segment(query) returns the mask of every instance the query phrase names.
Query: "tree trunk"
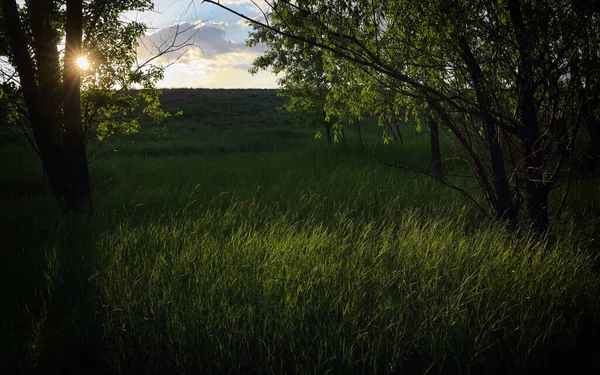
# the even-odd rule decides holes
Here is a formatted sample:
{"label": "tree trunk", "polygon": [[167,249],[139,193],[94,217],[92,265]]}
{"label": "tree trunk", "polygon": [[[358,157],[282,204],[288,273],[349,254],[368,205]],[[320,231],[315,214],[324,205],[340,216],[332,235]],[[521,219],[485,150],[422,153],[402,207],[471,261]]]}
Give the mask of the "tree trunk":
{"label": "tree trunk", "polygon": [[333,145],[333,138],[331,130],[331,127],[329,123],[327,121],[325,124],[326,131],[326,135],[328,143],[330,146]]}
{"label": "tree trunk", "polygon": [[533,95],[530,83],[525,86],[524,94],[521,99],[520,109],[522,113],[522,155],[525,180],[525,193],[527,212],[534,231],[542,232],[547,228],[548,220],[548,194],[549,190],[544,181],[542,160],[544,156],[543,151],[536,146],[538,137],[538,124]]}
{"label": "tree trunk", "polygon": [[[590,141],[583,155],[581,167],[589,172],[593,172],[596,168],[600,166],[600,123],[597,119],[594,113],[600,109],[600,97],[595,93],[598,92],[595,78],[589,72],[589,70],[584,68],[582,74],[580,65],[583,63],[578,56],[573,56],[569,63],[569,67],[570,73],[573,77],[572,81],[576,82],[578,86],[578,100],[580,107],[580,121],[583,121],[589,137]],[[591,92],[590,88],[596,90]]]}
{"label": "tree trunk", "polygon": [[323,110],[322,113],[323,123],[326,131],[326,135],[328,143],[330,146],[333,145],[332,126],[330,122],[327,119],[325,110]]}
{"label": "tree trunk", "polygon": [[434,100],[430,100],[429,104],[439,117],[439,118],[452,132],[457,139],[472,164],[472,169],[477,180],[483,191],[485,198],[496,214],[496,208],[497,202],[495,188],[493,184],[481,157],[476,153],[470,140],[465,135],[461,129],[455,124],[453,120],[440,104]]}
{"label": "tree trunk", "polygon": [[398,140],[395,132],[391,124],[388,121],[387,130],[392,136],[394,143],[397,144],[398,142]]}
{"label": "tree trunk", "polygon": [[[33,55],[28,47],[28,43],[15,0],[0,0],[5,21],[5,33],[19,78],[35,141],[38,148],[43,167],[54,195],[63,211],[90,206],[90,186],[80,108],[80,74],[75,62],[81,50],[82,28],[82,0],[75,1],[71,0],[67,1],[67,20],[64,81],[62,96],[60,86],[60,69],[57,46],[57,33],[48,20],[49,13],[56,10],[54,2],[32,0],[29,7],[32,37],[33,41]],[[64,115],[64,135],[60,128]],[[60,106],[61,100],[63,104],[63,115]]]}
{"label": "tree trunk", "polygon": [[583,119],[590,139],[590,143],[585,152],[583,159],[583,167],[587,170],[591,172],[600,166],[600,124],[596,118],[595,113],[600,107],[600,99],[596,98],[584,99],[581,110],[581,114]]}
{"label": "tree trunk", "polygon": [[492,169],[492,181],[496,194],[497,199],[496,212],[496,218],[498,221],[507,223],[510,229],[515,229],[517,222],[518,211],[512,196],[505,169],[503,153],[497,142],[494,129],[492,131],[492,135],[487,135],[488,141],[489,153]]}
{"label": "tree trunk", "polygon": [[395,126],[397,133],[399,139],[401,144],[403,144],[403,138],[400,129],[398,121],[395,121]]}
{"label": "tree trunk", "polygon": [[362,133],[360,125],[358,121],[355,122],[355,127],[357,136],[359,143],[360,146],[363,147],[363,142]]}
{"label": "tree trunk", "polygon": [[442,177],[442,171],[441,154],[439,138],[439,126],[438,122],[434,119],[430,117],[429,121],[430,139],[430,147],[432,163],[432,167],[434,172],[438,177]]}
{"label": "tree trunk", "polygon": [[[549,189],[544,181],[543,166],[542,162],[545,156],[544,151],[540,149],[538,140],[539,136],[539,125],[534,95],[535,94],[532,81],[525,76],[519,83],[521,90],[519,109],[521,116],[521,134],[523,169],[523,174],[525,177],[525,191],[526,207],[528,216],[533,229],[537,232],[542,232],[547,229],[548,221],[548,197]],[[519,69],[528,74],[527,68]]]}
{"label": "tree trunk", "polygon": [[507,4],[509,9],[511,20],[515,28],[519,50],[519,67],[517,81],[517,87],[519,91],[519,110],[521,127],[519,135],[521,139],[522,147],[523,173],[525,180],[525,193],[527,212],[533,229],[538,232],[543,232],[548,226],[548,200],[549,186],[544,182],[543,167],[544,153],[539,144],[539,124],[535,99],[535,89],[533,73],[532,60],[529,55],[531,47],[527,32],[526,25],[518,0],[509,0]]}
{"label": "tree trunk", "polygon": [[69,180],[68,170],[65,166],[67,165],[67,157],[63,149],[60,144],[47,128],[43,128],[39,126],[33,126],[33,132],[37,147],[39,151],[44,171],[47,177],[54,196],[62,209],[66,209],[65,204],[71,195],[71,190]]}
{"label": "tree trunk", "polygon": [[[519,84],[521,87],[519,110],[521,114],[521,128],[522,156],[525,180],[525,193],[527,212],[534,231],[542,232],[547,228],[548,220],[548,195],[549,189],[544,180],[543,166],[542,162],[545,156],[544,151],[540,149],[538,140],[539,136],[539,125],[535,103],[534,92],[532,80],[525,78]],[[524,73],[528,72],[527,68],[521,69]]]}
{"label": "tree trunk", "polygon": [[490,178],[493,189],[492,205],[495,212],[495,217],[497,221],[507,224],[509,228],[513,229],[517,226],[518,212],[517,207],[512,195],[504,163],[504,155],[499,143],[497,134],[498,130],[498,125],[490,109],[490,98],[483,79],[483,73],[473,54],[467,41],[465,38],[461,38],[460,43],[463,58],[470,72],[476,95],[480,113],[483,128],[484,136],[491,166],[491,174]]}
{"label": "tree trunk", "polygon": [[549,222],[548,207],[548,191],[545,187],[535,183],[527,182],[526,185],[526,192],[525,196],[527,201],[526,206],[527,211],[533,230],[540,233],[546,230]]}
{"label": "tree trunk", "polygon": [[72,189],[71,202],[66,202],[76,208],[89,208],[91,201],[91,195],[89,175],[81,113],[81,99],[80,95],[81,75],[77,62],[78,57],[83,56],[82,45],[82,0],[67,0],[65,59],[65,65],[63,82],[64,88],[64,100],[63,104],[65,132],[64,137],[64,145],[68,161],[69,177]]}

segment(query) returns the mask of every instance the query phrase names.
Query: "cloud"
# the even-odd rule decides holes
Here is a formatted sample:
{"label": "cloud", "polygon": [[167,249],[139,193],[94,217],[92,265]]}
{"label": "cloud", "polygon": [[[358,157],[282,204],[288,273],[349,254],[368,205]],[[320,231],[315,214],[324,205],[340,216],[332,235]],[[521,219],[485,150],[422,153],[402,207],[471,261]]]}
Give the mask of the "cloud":
{"label": "cloud", "polygon": [[235,23],[241,27],[246,28],[250,28],[249,21],[242,19],[240,19]]}
{"label": "cloud", "polygon": [[[235,23],[239,26],[245,29],[251,29],[251,27],[252,23],[245,19],[241,19],[241,18]],[[259,15],[254,17],[250,17],[251,19],[256,21],[260,23],[266,23],[266,17],[262,14]]]}
{"label": "cloud", "polygon": [[261,14],[268,13],[272,8],[269,2],[265,0],[221,0],[220,3],[229,6],[242,6],[247,11],[257,14]]}
{"label": "cloud", "polygon": [[[267,71],[253,77],[248,72],[253,60],[257,58],[263,52],[264,46],[247,47],[244,43],[237,43],[227,37],[231,26],[224,22],[193,23],[184,22],[178,24],[161,28],[147,35],[141,40],[138,50],[138,60],[144,61],[172,46],[182,48],[164,54],[152,62],[166,65],[172,64],[166,68],[164,81],[159,84],[162,87],[276,87],[275,76]],[[234,23],[231,27],[240,27]]]}
{"label": "cloud", "polygon": [[147,35],[140,40],[140,44],[138,48],[138,59],[143,60],[161,53],[164,53],[160,60],[164,62],[178,58],[185,50],[190,51],[190,57],[194,57],[197,51],[201,51],[203,55],[210,58],[217,55],[238,50],[244,47],[226,39],[227,29],[227,25],[223,23],[205,23],[195,24],[185,22],[174,25],[161,28]]}
{"label": "cloud", "polygon": [[227,4],[234,4],[238,5],[243,4],[248,4],[254,6],[267,7],[268,5],[266,1],[264,0],[253,0],[255,1],[249,0],[221,0],[220,3]]}

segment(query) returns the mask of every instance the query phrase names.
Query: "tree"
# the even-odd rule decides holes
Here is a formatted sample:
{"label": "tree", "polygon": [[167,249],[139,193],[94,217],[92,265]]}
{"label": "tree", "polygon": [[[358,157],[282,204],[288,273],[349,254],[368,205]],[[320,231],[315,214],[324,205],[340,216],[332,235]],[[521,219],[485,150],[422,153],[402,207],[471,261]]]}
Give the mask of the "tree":
{"label": "tree", "polygon": [[[579,21],[578,1],[564,0],[529,1],[509,0],[496,2],[485,0],[474,1],[446,0],[419,2],[405,0],[353,1],[324,1],[308,0],[300,2],[271,1],[269,11],[278,15],[284,21],[274,25],[237,14],[277,34],[316,46],[329,53],[332,60],[342,60],[341,68],[377,81],[398,93],[408,105],[431,113],[439,124],[451,132],[472,172],[470,177],[478,181],[492,216],[514,229],[523,201],[530,225],[537,231],[544,231],[549,224],[548,199],[550,190],[568,181],[576,156],[574,145],[580,135],[586,104],[598,89],[590,88],[591,93],[577,96],[582,86],[587,87],[597,70],[589,68],[585,77],[577,73],[577,66],[588,66],[598,55],[598,21],[597,13],[591,13],[584,23]],[[237,13],[220,2],[205,0],[210,3]],[[284,22],[299,19],[303,22]]]}
{"label": "tree", "polygon": [[[2,103],[9,114],[9,120],[19,124],[26,135],[32,134],[30,141],[41,161],[52,191],[62,210],[67,211],[91,208],[90,183],[86,150],[86,139],[93,135],[101,138],[117,131],[135,131],[138,122],[122,117],[136,108],[138,100],[130,89],[135,86],[143,88],[138,94],[146,101],[146,111],[158,118],[169,116],[158,108],[158,92],[153,87],[162,76],[162,68],[137,61],[136,48],[138,40],[145,32],[146,26],[140,22],[123,20],[120,15],[126,11],[143,11],[153,9],[151,0],[88,0],[30,0],[20,7],[15,0],[0,0],[0,53],[6,60],[2,68]],[[184,47],[173,40],[162,49],[161,53]]]}
{"label": "tree", "polygon": [[597,67],[597,63],[600,58],[600,38],[598,38],[598,24],[600,17],[600,10],[596,1],[589,2],[573,0],[572,4],[573,10],[581,24],[572,42],[575,46],[569,57],[569,70],[573,77],[572,81],[577,87],[577,99],[581,104],[581,120],[585,125],[590,141],[583,158],[583,165],[587,170],[592,171],[600,165],[600,71]]}
{"label": "tree", "polygon": [[[282,106],[283,110],[293,113],[300,113],[307,117],[316,117],[325,129],[328,142],[331,146],[343,130],[342,124],[346,123],[355,124],[359,141],[362,145],[362,137],[358,120],[367,113],[379,115],[380,125],[386,129],[384,137],[390,133],[395,137],[402,137],[398,129],[392,129],[392,123],[396,123],[398,113],[394,99],[395,93],[390,90],[376,91],[378,100],[361,100],[362,82],[352,82],[350,77],[343,77],[340,70],[333,74],[324,67],[325,51],[308,43],[285,37],[260,26],[252,25],[254,30],[250,32],[247,42],[249,48],[263,43],[267,47],[264,53],[253,61],[253,67],[249,70],[254,75],[260,70],[271,68],[273,73],[282,75],[278,78],[279,94],[288,98],[289,102]],[[277,13],[269,13],[269,24],[275,27],[284,22]],[[348,106],[350,92],[353,96],[352,101],[356,104],[360,101],[369,104]],[[345,89],[336,91],[332,88],[336,85],[344,85]],[[302,18],[295,18],[293,22],[302,22]],[[289,24],[292,20],[288,18],[285,22]]]}
{"label": "tree", "polygon": [[[267,45],[267,50],[253,61],[253,65],[249,72],[256,74],[260,70],[271,68],[272,72],[276,74],[284,73],[277,79],[280,87],[278,94],[286,97],[290,100],[281,108],[287,112],[304,114],[304,117],[316,117],[318,122],[324,126],[328,143],[332,145],[334,141],[332,122],[328,118],[325,108],[327,103],[327,97],[332,83],[328,81],[323,65],[323,53],[317,48],[306,43],[302,43],[270,32],[264,28],[254,27],[246,43],[250,48],[261,43]],[[279,21],[276,14],[272,14],[269,22],[277,24]]]}

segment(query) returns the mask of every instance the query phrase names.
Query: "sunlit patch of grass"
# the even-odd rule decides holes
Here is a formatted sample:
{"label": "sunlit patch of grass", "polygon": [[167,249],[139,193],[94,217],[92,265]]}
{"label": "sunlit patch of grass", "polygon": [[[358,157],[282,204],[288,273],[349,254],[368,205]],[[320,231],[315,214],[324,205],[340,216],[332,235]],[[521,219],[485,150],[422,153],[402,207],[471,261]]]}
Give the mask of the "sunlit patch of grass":
{"label": "sunlit patch of grass", "polygon": [[449,371],[492,371],[503,365],[507,371],[543,363],[545,353],[566,332],[577,332],[581,324],[598,313],[598,275],[591,271],[591,257],[572,244],[574,233],[564,233],[550,251],[542,238],[524,237],[518,242],[492,228],[468,229],[463,215],[450,219],[432,219],[413,209],[398,211],[394,203],[376,218],[354,217],[341,209],[330,223],[324,223],[316,216],[299,221],[288,215],[276,215],[255,201],[238,201],[226,209],[166,216],[155,222],[139,225],[124,222],[98,239],[94,246],[96,271],[90,281],[96,289],[104,336],[112,349],[111,365],[122,369],[145,358],[148,371],[195,370],[262,372],[390,371],[421,372],[426,369]]}

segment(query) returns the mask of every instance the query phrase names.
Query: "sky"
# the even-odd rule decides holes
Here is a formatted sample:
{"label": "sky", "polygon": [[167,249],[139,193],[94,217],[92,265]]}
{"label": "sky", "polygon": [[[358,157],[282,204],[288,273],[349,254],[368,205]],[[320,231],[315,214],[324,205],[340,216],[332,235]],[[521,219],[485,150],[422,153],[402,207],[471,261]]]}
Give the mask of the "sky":
{"label": "sky", "polygon": [[[253,60],[263,52],[265,46],[246,47],[245,42],[250,28],[244,20],[212,4],[204,3],[200,0],[154,0],[155,10],[151,12],[137,13],[127,13],[125,17],[142,21],[148,25],[149,29],[138,50],[138,58],[142,60],[156,53],[155,45],[159,45],[166,40],[170,40],[178,29],[181,33],[177,42],[182,42],[189,39],[193,44],[182,56],[180,52],[162,56],[157,62],[171,65],[166,68],[164,80],[158,86],[164,88],[277,88],[275,74],[263,71],[253,76],[248,71]],[[261,13],[251,0],[220,0],[236,10],[253,17],[258,17]]]}

